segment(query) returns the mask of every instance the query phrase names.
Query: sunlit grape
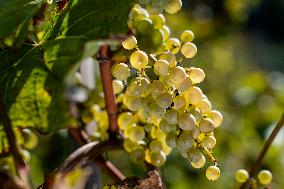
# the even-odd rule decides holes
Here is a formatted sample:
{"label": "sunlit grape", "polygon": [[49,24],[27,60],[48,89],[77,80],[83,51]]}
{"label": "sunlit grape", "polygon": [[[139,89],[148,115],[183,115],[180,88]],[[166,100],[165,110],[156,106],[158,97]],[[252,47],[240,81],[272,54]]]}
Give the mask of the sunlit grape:
{"label": "sunlit grape", "polygon": [[209,133],[213,131],[214,129],[214,124],[212,120],[208,118],[204,118],[206,119],[201,120],[199,124],[200,131],[205,133]]}
{"label": "sunlit grape", "polygon": [[193,83],[201,83],[204,79],[205,78],[205,74],[203,70],[199,68],[192,67],[191,66],[187,72],[187,74],[188,74],[190,78]]}
{"label": "sunlit grape", "polygon": [[166,49],[169,50],[174,54],[176,54],[180,51],[181,45],[180,41],[176,38],[169,38],[166,42]]}
{"label": "sunlit grape", "polygon": [[244,169],[239,169],[235,174],[235,178],[237,182],[241,183],[245,183],[249,178],[249,173]]}
{"label": "sunlit grape", "polygon": [[206,160],[204,156],[200,156],[202,157],[197,161],[195,162],[191,162],[192,167],[193,167],[197,169],[201,169],[200,168],[204,167],[204,166],[206,162]]}
{"label": "sunlit grape", "polygon": [[220,169],[216,166],[211,166],[207,168],[206,171],[206,176],[210,181],[214,181],[218,179],[219,179],[220,175]]}
{"label": "sunlit grape", "polygon": [[176,13],[181,9],[182,5],[182,1],[180,0],[169,0],[168,4],[165,8],[165,11],[171,14],[175,14]]}
{"label": "sunlit grape", "polygon": [[123,80],[127,79],[130,75],[130,70],[128,66],[129,65],[127,65],[123,63],[118,63],[120,64],[116,64],[112,66],[112,70],[111,70],[113,77],[114,77],[119,80]]}
{"label": "sunlit grape", "polygon": [[186,30],[181,34],[180,39],[184,42],[192,42],[194,38],[194,33],[190,30]]}
{"label": "sunlit grape", "polygon": [[131,36],[122,42],[122,46],[126,49],[130,50],[136,47],[137,43],[137,41],[135,37],[133,36]]}
{"label": "sunlit grape", "polygon": [[162,151],[158,152],[151,153],[151,163],[155,166],[159,167],[163,165],[164,164],[166,160],[166,156],[164,152]]}
{"label": "sunlit grape", "polygon": [[118,80],[113,80],[112,83],[114,94],[118,94],[122,92],[124,88],[124,85],[122,81]]}
{"label": "sunlit grape", "polygon": [[164,60],[159,60],[155,62],[154,66],[154,70],[157,75],[161,76],[165,76],[169,74],[170,65],[169,65],[168,61]]}
{"label": "sunlit grape", "polygon": [[141,69],[146,67],[148,63],[148,57],[146,53],[142,51],[138,50],[140,51],[136,51],[131,54],[130,58],[130,62],[133,67],[137,69]]}
{"label": "sunlit grape", "polygon": [[195,126],[196,122],[195,117],[191,114],[187,113],[183,113],[183,114],[178,115],[178,126],[183,130],[192,130]]}
{"label": "sunlit grape", "polygon": [[259,181],[262,185],[267,185],[271,183],[272,179],[272,173],[268,170],[261,170],[257,176],[257,177]]}
{"label": "sunlit grape", "polygon": [[183,44],[181,48],[181,53],[187,58],[193,58],[197,53],[197,49],[196,45],[190,42],[186,42],[188,43]]}
{"label": "sunlit grape", "polygon": [[207,117],[211,119],[214,123],[215,128],[216,127],[219,127],[222,123],[223,122],[223,118],[222,114],[218,111],[214,110],[211,110],[207,115]]}

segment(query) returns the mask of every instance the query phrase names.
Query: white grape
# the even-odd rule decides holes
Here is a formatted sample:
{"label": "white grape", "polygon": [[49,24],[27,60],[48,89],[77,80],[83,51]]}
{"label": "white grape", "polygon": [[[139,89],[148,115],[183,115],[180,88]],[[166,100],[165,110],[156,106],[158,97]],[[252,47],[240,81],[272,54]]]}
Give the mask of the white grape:
{"label": "white grape", "polygon": [[184,42],[192,42],[194,38],[194,33],[190,30],[187,30],[183,31],[183,32],[180,37],[180,39]]}
{"label": "white grape", "polygon": [[175,67],[177,63],[176,58],[174,54],[170,52],[165,52],[161,54],[159,58],[159,60],[164,60],[168,61],[168,64],[169,62],[171,68]]}
{"label": "white grape", "polygon": [[162,166],[165,162],[166,160],[166,156],[164,152],[162,151],[158,152],[151,153],[151,162],[154,166],[158,166],[158,167]]}
{"label": "white grape", "polygon": [[169,1],[166,7],[165,6],[165,10],[167,13],[174,14],[176,13],[181,9],[182,5],[182,1],[180,0],[169,0]]}
{"label": "white grape", "polygon": [[165,141],[167,145],[173,148],[177,147],[176,146],[177,136],[175,133],[168,133],[166,136],[166,137]]}
{"label": "white grape", "polygon": [[176,111],[172,109],[173,110],[168,110],[166,113],[164,118],[168,123],[174,125],[172,124],[177,124],[178,120],[177,119],[177,112]]}
{"label": "white grape", "polygon": [[123,41],[122,44],[122,45],[125,49],[130,50],[136,47],[137,43],[137,41],[135,37],[134,36],[130,36],[130,37]]}
{"label": "white grape", "polygon": [[192,167],[197,168],[195,169],[199,169],[203,167],[204,167],[204,166],[206,162],[206,160],[204,156],[203,156],[196,162],[191,162]]}
{"label": "white grape", "polygon": [[166,49],[169,50],[174,54],[176,54],[180,51],[181,45],[180,41],[176,38],[169,38],[166,42]]}
{"label": "white grape", "polygon": [[140,51],[136,51],[131,54],[130,58],[130,62],[132,66],[136,69],[141,69],[146,67],[148,63],[148,57],[146,53],[142,51],[138,50]]}
{"label": "white grape", "polygon": [[127,64],[123,63],[121,63],[113,65],[111,70],[113,77],[114,77],[119,80],[123,80],[127,79],[130,75],[130,70]]}
{"label": "white grape", "polygon": [[200,111],[203,113],[201,114],[205,114],[209,112],[210,110],[211,112],[212,107],[210,101],[206,99],[203,99],[199,101],[196,105],[197,108],[201,110]]}
{"label": "white grape", "polygon": [[149,146],[149,147],[152,153],[153,152],[160,152],[161,151],[163,147],[161,142],[157,140],[153,140],[153,142],[152,140]]}
{"label": "white grape", "polygon": [[155,62],[154,66],[154,70],[157,75],[161,76],[165,76],[169,74],[169,70],[170,66],[168,62],[169,61],[163,60],[159,60]]}
{"label": "white grape", "polygon": [[210,149],[214,148],[214,147],[216,144],[216,138],[213,136],[206,136],[203,141],[203,145],[207,148]]}
{"label": "white grape", "polygon": [[267,185],[271,183],[272,179],[272,173],[268,170],[263,170],[261,171],[260,171],[257,177],[260,183],[260,184],[265,185]]}
{"label": "white grape", "polygon": [[166,120],[163,119],[160,123],[159,126],[160,130],[164,132],[164,133],[168,133],[172,131],[174,129],[174,125],[169,124]]}
{"label": "white grape", "polygon": [[152,96],[156,96],[162,94],[164,91],[164,86],[161,81],[157,80],[153,80],[149,87],[150,92]]}
{"label": "white grape", "polygon": [[118,94],[122,92],[124,88],[124,85],[122,81],[118,80],[113,80],[112,82],[113,90],[114,94]]}
{"label": "white grape", "polygon": [[171,94],[167,92],[166,92],[162,94],[161,94],[156,97],[156,101],[159,106],[163,108],[165,108],[169,107],[172,103],[173,99]]}
{"label": "white grape", "polygon": [[194,87],[190,87],[186,92],[185,96],[188,103],[191,104],[195,105],[196,104],[200,101],[202,100],[202,94],[203,94],[201,89],[197,87],[193,86]]}
{"label": "white grape", "polygon": [[247,170],[243,169],[239,169],[235,174],[235,178],[237,182],[241,183],[245,183],[249,178],[249,172],[248,174]]}
{"label": "white grape", "polygon": [[187,113],[183,113],[183,114],[178,115],[178,126],[183,130],[192,130],[195,126],[196,122],[195,117],[191,114]]}
{"label": "white grape", "polygon": [[199,68],[191,67],[190,67],[187,73],[189,76],[191,80],[194,84],[199,83],[200,83],[204,80],[205,76],[205,74],[203,70]]}
{"label": "white grape", "polygon": [[184,108],[185,108],[186,104],[186,100],[184,96],[183,95],[179,95],[175,97],[174,98],[173,100],[174,104],[173,108],[177,110]]}
{"label": "white grape", "polygon": [[219,179],[220,175],[220,169],[216,166],[211,166],[207,168],[206,171],[206,177],[211,181],[217,181],[215,180]]}
{"label": "white grape", "polygon": [[172,82],[175,83],[180,83],[184,81],[187,77],[187,76],[186,72],[184,68],[180,66],[179,66],[172,68],[170,71],[170,72],[169,76]]}
{"label": "white grape", "polygon": [[200,131],[204,133],[209,133],[213,131],[214,129],[214,124],[212,120],[208,118],[204,118],[206,119],[201,120],[199,124]]}
{"label": "white grape", "polygon": [[188,42],[182,45],[184,46],[181,47],[181,51],[182,55],[183,55],[187,58],[193,58],[197,53],[197,49],[196,45],[190,42]]}
{"label": "white grape", "polygon": [[215,110],[211,110],[207,115],[208,118],[212,119],[213,123],[214,121],[214,126],[217,127],[218,127],[222,124],[223,120],[223,116],[222,115],[219,111]]}
{"label": "white grape", "polygon": [[183,131],[185,132],[182,132],[180,136],[177,139],[177,143],[176,145],[179,151],[184,152],[185,152],[190,149],[193,145],[194,144],[194,140],[191,134],[191,132]]}
{"label": "white grape", "polygon": [[130,127],[127,131],[129,139],[131,139],[133,141],[138,141],[143,140],[144,136],[145,138],[145,133],[143,127],[139,126],[133,126],[131,127]]}

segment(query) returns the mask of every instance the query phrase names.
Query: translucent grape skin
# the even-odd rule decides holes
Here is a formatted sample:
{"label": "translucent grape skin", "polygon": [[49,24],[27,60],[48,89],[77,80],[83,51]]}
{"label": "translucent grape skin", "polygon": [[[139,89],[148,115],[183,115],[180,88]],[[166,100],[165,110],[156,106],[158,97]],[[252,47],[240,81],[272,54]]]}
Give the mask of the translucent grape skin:
{"label": "translucent grape skin", "polygon": [[184,42],[192,42],[194,38],[194,33],[190,30],[187,30],[183,31],[183,32],[180,37],[180,39]]}
{"label": "translucent grape skin", "polygon": [[182,1],[180,0],[171,0],[167,3],[169,4],[165,7],[165,11],[170,14],[174,14],[178,12],[180,10],[182,6]]}
{"label": "translucent grape skin", "polygon": [[118,94],[122,92],[124,88],[124,85],[122,81],[120,80],[113,80],[112,83],[114,94]]}
{"label": "translucent grape skin", "polygon": [[200,131],[204,133],[209,133],[213,131],[214,129],[214,124],[212,120],[208,118],[204,118],[206,119],[201,120],[199,124]]}
{"label": "translucent grape skin", "polygon": [[191,130],[195,127],[196,121],[194,116],[188,113],[184,113],[186,114],[180,114],[178,117],[178,126],[183,130]]}
{"label": "translucent grape skin", "polygon": [[113,77],[114,77],[119,80],[123,80],[127,79],[130,75],[130,70],[127,64],[123,63],[121,63],[113,65],[111,70]]}
{"label": "translucent grape skin", "polygon": [[169,50],[174,54],[176,54],[180,51],[181,45],[180,41],[176,38],[169,38],[166,42],[166,49]]}
{"label": "translucent grape skin", "polygon": [[222,124],[223,120],[223,117],[221,113],[219,111],[215,110],[211,110],[207,115],[207,117],[211,119],[214,123],[215,128],[216,127],[218,127]]}
{"label": "translucent grape skin", "polygon": [[140,141],[145,137],[145,133],[143,127],[139,126],[134,126],[128,129],[128,134],[129,136],[128,137],[133,141]]}
{"label": "translucent grape skin", "polygon": [[130,50],[136,47],[137,43],[137,41],[135,37],[134,36],[130,36],[130,37],[123,41],[122,44],[122,45],[125,49]]}
{"label": "translucent grape skin", "polygon": [[220,169],[216,166],[211,166],[207,168],[206,171],[206,177],[211,181],[215,181],[219,179],[220,175]]}
{"label": "translucent grape skin", "polygon": [[190,67],[188,71],[187,72],[187,73],[189,76],[191,80],[194,84],[199,83],[201,83],[205,78],[205,74],[203,70],[199,68],[191,67]]}
{"label": "translucent grape skin", "polygon": [[203,156],[196,162],[191,162],[192,167],[197,168],[195,169],[199,169],[203,167],[204,167],[204,166],[206,162],[206,160],[204,156]]}
{"label": "translucent grape skin", "polygon": [[151,163],[155,166],[159,167],[163,165],[164,164],[166,160],[166,156],[164,152],[162,151],[158,152],[151,153]]}
{"label": "translucent grape skin", "polygon": [[131,54],[130,58],[130,62],[132,66],[136,69],[138,69],[138,70],[146,67],[148,63],[148,57],[146,53],[140,50],[138,51],[136,51]]}
{"label": "translucent grape skin", "polygon": [[157,75],[161,76],[165,76],[169,74],[169,70],[170,66],[168,62],[169,61],[163,60],[159,60],[155,62],[154,66],[154,70]]}
{"label": "translucent grape skin", "polygon": [[249,172],[248,174],[247,170],[243,169],[239,169],[235,174],[235,178],[238,183],[245,183],[249,178]]}
{"label": "translucent grape skin", "polygon": [[181,53],[187,58],[193,58],[197,53],[197,49],[196,45],[190,42],[188,42],[184,44],[183,45],[181,48]]}
{"label": "translucent grape skin", "polygon": [[173,148],[177,147],[176,146],[177,135],[176,134],[172,132],[173,133],[168,133],[166,136],[166,137],[165,141],[167,145]]}
{"label": "translucent grape skin", "polygon": [[268,170],[261,170],[258,175],[257,177],[259,181],[259,183],[263,185],[267,185],[271,183],[272,179],[272,173]]}

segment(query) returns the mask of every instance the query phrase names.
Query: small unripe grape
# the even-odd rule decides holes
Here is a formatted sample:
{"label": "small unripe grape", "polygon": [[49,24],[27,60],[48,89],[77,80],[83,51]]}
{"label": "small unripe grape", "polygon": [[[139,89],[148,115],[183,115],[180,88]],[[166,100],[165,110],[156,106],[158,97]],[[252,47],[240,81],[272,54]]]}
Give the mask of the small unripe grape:
{"label": "small unripe grape", "polygon": [[199,68],[191,67],[190,67],[188,72],[187,73],[189,76],[191,80],[194,84],[196,83],[200,83],[204,80],[205,76],[205,74],[203,70]]}
{"label": "small unripe grape", "polygon": [[176,38],[169,38],[166,42],[166,49],[171,51],[173,54],[177,54],[180,50],[181,45],[180,41]]}
{"label": "small unripe grape", "polygon": [[[154,45],[161,45],[163,42],[164,38],[164,34],[162,30],[161,29],[157,29],[153,31],[151,35],[151,39],[152,39]],[[164,49],[161,50],[164,51]]]}
{"label": "small unripe grape", "polygon": [[139,148],[139,144],[135,141],[133,141],[127,138],[127,140],[126,138],[123,142],[123,146],[124,148],[127,152],[130,152]]}
{"label": "small unripe grape", "polygon": [[192,167],[197,168],[195,169],[199,169],[203,167],[204,167],[204,166],[206,162],[206,160],[204,156],[203,156],[196,162],[191,162]]}
{"label": "small unripe grape", "polygon": [[164,119],[160,122],[159,126],[160,130],[164,132],[164,133],[168,133],[172,131],[173,131],[173,130],[175,126],[170,124],[165,120]]}
{"label": "small unripe grape", "polygon": [[184,44],[183,45],[181,48],[181,53],[187,58],[192,58],[196,55],[197,51],[197,49],[196,45],[190,42],[188,42]]}
{"label": "small unripe grape", "polygon": [[156,15],[150,15],[150,19],[152,20],[154,27],[154,29],[161,29],[165,22],[165,18],[163,14],[160,14]]}
{"label": "small unripe grape", "polygon": [[201,110],[200,111],[203,113],[201,114],[205,114],[209,112],[210,110],[211,112],[212,107],[210,101],[206,99],[203,99],[199,101],[196,105],[197,108]]}
{"label": "small unripe grape", "polygon": [[206,171],[206,176],[210,181],[214,181],[218,179],[219,179],[220,175],[220,169],[216,166],[211,166],[207,168]]}
{"label": "small unripe grape", "polygon": [[136,51],[131,54],[130,58],[130,62],[132,66],[136,69],[141,69],[146,67],[148,63],[148,57],[146,53],[142,51],[138,50],[140,51]]}
{"label": "small unripe grape", "polygon": [[177,135],[174,133],[170,133],[166,135],[166,137],[165,141],[167,145],[173,148],[177,147],[176,146]]}
{"label": "small unripe grape", "polygon": [[204,133],[209,133],[213,131],[214,129],[214,124],[212,120],[208,118],[204,118],[206,119],[201,120],[199,124],[200,131]]}
{"label": "small unripe grape", "polygon": [[159,60],[155,62],[154,66],[154,70],[157,75],[161,76],[165,76],[169,74],[170,65],[169,64],[167,60]]}
{"label": "small unripe grape", "polygon": [[171,31],[169,27],[165,25],[163,25],[161,29],[163,31],[164,35],[164,40],[166,40],[170,37]]}
{"label": "small unripe grape", "polygon": [[249,173],[244,169],[239,169],[235,174],[235,178],[238,183],[245,183],[249,178]]}
{"label": "small unripe grape", "polygon": [[169,52],[165,52],[161,54],[159,58],[159,60],[165,60],[169,63],[171,68],[176,67],[177,62],[176,59],[175,55],[173,53]]}
{"label": "small unripe grape", "polygon": [[163,165],[164,164],[166,160],[166,156],[164,152],[162,151],[158,152],[151,153],[151,163],[155,166],[159,167]]}
{"label": "small unripe grape", "polygon": [[135,25],[139,33],[144,34],[142,35],[146,35],[152,32],[153,28],[153,23],[151,19],[147,18],[144,18],[140,19],[135,19]]}
{"label": "small unripe grape", "polygon": [[176,13],[181,9],[182,5],[182,1],[180,0],[170,0],[165,8],[165,11],[170,14],[174,14]]}
{"label": "small unripe grape", "polygon": [[161,94],[156,97],[156,101],[159,106],[163,108],[168,108],[172,103],[173,99],[171,94],[167,92],[162,94]]}
{"label": "small unripe grape", "polygon": [[113,80],[112,82],[113,90],[114,94],[118,94],[122,92],[124,88],[124,85],[122,81],[120,80]]}
{"label": "small unripe grape", "polygon": [[190,30],[186,30],[181,34],[180,39],[184,42],[192,42],[194,38],[194,33]]}
{"label": "small unripe grape", "polygon": [[202,96],[203,94],[201,89],[197,87],[193,86],[194,87],[190,87],[189,90],[187,90],[185,95],[186,99],[190,105],[191,104],[196,105],[198,102],[202,100]]}
{"label": "small unripe grape", "polygon": [[188,113],[184,113],[179,115],[178,116],[178,126],[183,130],[191,130],[195,127],[196,121],[194,116]]}
{"label": "small unripe grape", "polygon": [[223,116],[222,115],[219,111],[215,110],[211,110],[207,115],[208,118],[212,119],[213,123],[214,121],[214,126],[217,127],[218,127],[222,124],[223,120]]}
{"label": "small unripe grape", "polygon": [[157,140],[153,140],[153,142],[152,140],[149,146],[149,147],[152,153],[153,152],[160,152],[161,151],[163,147],[162,148],[162,143],[161,142]]}
{"label": "small unripe grape", "polygon": [[265,185],[267,185],[271,183],[272,179],[272,173],[268,170],[263,170],[261,171],[260,171],[257,177],[260,183],[260,184]]}
{"label": "small unripe grape", "polygon": [[122,45],[125,49],[130,50],[136,47],[137,43],[137,41],[135,37],[134,36],[130,36],[130,37],[123,41],[122,44]]}
{"label": "small unripe grape", "polygon": [[164,118],[168,123],[174,125],[175,123],[176,125],[178,121],[177,118],[177,111],[176,111],[172,109],[173,110],[168,110],[165,115]]}
{"label": "small unripe grape", "polygon": [[133,141],[138,141],[143,140],[144,136],[145,138],[145,133],[143,128],[140,126],[132,126],[134,127],[130,127],[127,131],[129,139],[131,139]]}
{"label": "small unripe grape", "polygon": [[130,70],[127,64],[123,63],[118,63],[120,64],[116,64],[112,66],[111,70],[113,77],[114,77],[119,80],[123,80],[127,79],[130,75]]}
{"label": "small unripe grape", "polygon": [[213,136],[206,136],[203,141],[203,145],[207,148],[210,149],[214,148],[214,147],[216,144],[216,138]]}

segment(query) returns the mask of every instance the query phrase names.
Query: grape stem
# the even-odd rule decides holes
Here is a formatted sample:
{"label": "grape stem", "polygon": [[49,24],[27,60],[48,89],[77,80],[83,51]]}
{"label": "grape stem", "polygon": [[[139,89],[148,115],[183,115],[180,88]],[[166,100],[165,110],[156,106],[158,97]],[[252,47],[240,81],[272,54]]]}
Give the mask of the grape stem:
{"label": "grape stem", "polygon": [[[254,178],[256,175],[257,170],[260,168],[262,161],[272,143],[276,136],[278,134],[284,123],[284,113],[283,113],[280,119],[274,128],[269,137],[264,145],[255,162],[252,166],[249,173],[250,177],[250,178]],[[248,182],[247,182],[243,184],[242,184],[240,188],[241,189],[245,189],[248,184]]]}
{"label": "grape stem", "polygon": [[27,188],[30,188],[30,184],[28,179],[29,177],[29,169],[23,158],[20,153],[19,149],[20,149],[19,145],[17,143],[16,137],[11,124],[11,121],[8,115],[1,92],[0,93],[0,121],[1,119],[4,127],[4,131],[6,135],[6,137],[8,141],[9,147],[9,153],[10,151],[12,155],[14,160],[16,171],[16,172],[20,179],[21,179],[26,182],[25,183]]}
{"label": "grape stem", "polygon": [[104,96],[106,108],[108,114],[109,124],[109,130],[111,135],[114,136],[119,133],[118,125],[117,120],[117,106],[115,100],[115,98],[112,85],[112,80],[111,69],[112,63],[110,59],[110,46],[106,45],[101,46],[101,47],[97,58],[99,62],[100,72],[101,79],[104,93]]}

